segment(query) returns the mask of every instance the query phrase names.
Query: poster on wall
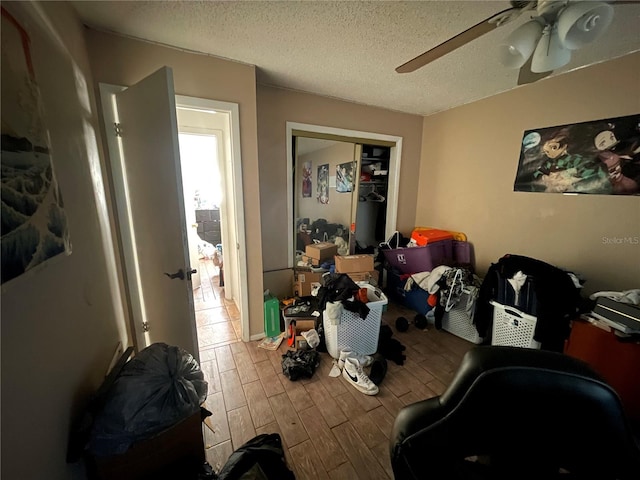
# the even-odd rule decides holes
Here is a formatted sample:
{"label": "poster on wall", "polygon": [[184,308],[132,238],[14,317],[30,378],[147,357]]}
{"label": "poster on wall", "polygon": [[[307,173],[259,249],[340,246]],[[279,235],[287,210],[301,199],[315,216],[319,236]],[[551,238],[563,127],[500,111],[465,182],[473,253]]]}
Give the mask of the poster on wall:
{"label": "poster on wall", "polygon": [[1,189],[2,195],[1,214],[2,220],[1,243],[1,283],[8,282],[49,259],[58,255],[71,253],[71,245],[64,205],[54,172],[49,136],[44,120],[44,111],[30,50],[30,39],[26,29],[2,6],[1,45],[2,62],[1,81],[2,87],[1,110],[2,125],[1,138]]}
{"label": "poster on wall", "polygon": [[319,203],[324,204],[329,204],[329,164],[325,164],[318,166],[317,177],[317,199]]}
{"label": "poster on wall", "polygon": [[640,195],[640,114],[524,131],[521,147],[518,169],[514,185],[514,191],[527,192],[635,195]]}
{"label": "poster on wall", "polygon": [[302,198],[310,198],[312,195],[312,169],[311,162],[303,162],[302,178],[303,176],[302,183]]}
{"label": "poster on wall", "polygon": [[353,172],[354,162],[349,162],[336,165],[336,191],[340,193],[351,192],[353,188]]}

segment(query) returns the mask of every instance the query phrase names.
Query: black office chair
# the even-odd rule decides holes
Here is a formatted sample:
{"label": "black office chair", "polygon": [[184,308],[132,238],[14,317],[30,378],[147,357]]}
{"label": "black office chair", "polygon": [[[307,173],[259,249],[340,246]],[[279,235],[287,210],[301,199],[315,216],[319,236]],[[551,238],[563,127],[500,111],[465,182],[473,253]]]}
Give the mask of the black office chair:
{"label": "black office chair", "polygon": [[466,354],[451,384],[442,395],[407,406],[400,411],[395,421],[390,442],[391,461],[396,480],[413,479],[568,479],[640,479],[640,448],[623,411],[618,395],[583,362],[559,353],[513,347],[476,346]]}

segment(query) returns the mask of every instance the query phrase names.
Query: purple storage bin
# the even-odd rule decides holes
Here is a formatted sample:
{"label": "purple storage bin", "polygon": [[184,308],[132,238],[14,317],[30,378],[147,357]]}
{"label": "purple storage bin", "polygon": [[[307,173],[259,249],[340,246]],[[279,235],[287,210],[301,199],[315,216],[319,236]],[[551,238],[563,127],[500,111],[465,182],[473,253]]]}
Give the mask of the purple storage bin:
{"label": "purple storage bin", "polygon": [[434,270],[432,269],[443,264],[453,256],[453,240],[442,240],[419,247],[412,247],[383,250],[386,259],[390,265],[404,274],[409,274]]}
{"label": "purple storage bin", "polygon": [[452,248],[453,248],[453,258],[456,262],[461,263],[472,264],[471,245],[469,242],[464,241],[460,241],[454,240]]}

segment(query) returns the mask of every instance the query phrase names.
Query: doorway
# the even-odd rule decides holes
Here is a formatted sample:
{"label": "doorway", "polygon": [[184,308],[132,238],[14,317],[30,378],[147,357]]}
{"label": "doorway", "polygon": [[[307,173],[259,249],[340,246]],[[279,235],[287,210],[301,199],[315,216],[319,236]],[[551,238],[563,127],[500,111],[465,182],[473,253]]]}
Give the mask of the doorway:
{"label": "doorway", "polygon": [[[218,213],[211,212],[212,223],[216,223],[215,215],[219,215],[219,234],[214,225],[208,242],[215,245],[222,263],[218,279],[214,280],[220,289],[219,280],[223,279],[223,288],[220,292],[223,301],[229,312],[238,340],[249,341],[249,310],[246,244],[240,139],[239,109],[237,104],[180,95],[176,95],[176,104],[179,132],[216,137],[216,146],[221,196],[220,195]],[[215,241],[218,237],[221,241],[222,252]],[[212,260],[207,265],[209,271],[215,271],[211,266]]]}
{"label": "doorway", "polygon": [[[221,203],[221,244],[230,245],[224,267],[226,279],[223,300],[237,307],[233,320],[237,322],[234,334],[245,341],[249,341],[248,298],[246,276],[246,252],[240,142],[239,111],[237,104],[175,95],[170,70],[165,68],[148,78],[168,75],[167,85],[156,91],[146,91],[144,104],[153,107],[158,103],[166,105],[163,111],[137,122],[120,114],[116,97],[135,88],[139,91],[146,79],[129,88],[115,85],[100,84],[100,95],[109,155],[118,226],[118,240],[122,253],[124,283],[130,320],[130,337],[138,350],[155,341],[184,346],[197,357],[198,345],[193,299],[191,295],[191,273],[180,277],[188,287],[182,297],[176,297],[171,304],[184,305],[178,315],[170,315],[168,309],[153,308],[153,314],[149,314],[149,306],[162,297],[146,278],[159,279],[159,285],[171,285],[174,291],[178,292],[176,280],[163,280],[162,271],[168,276],[176,268],[171,266],[180,261],[175,253],[183,248],[172,244],[170,250],[165,241],[157,241],[168,233],[182,232],[184,251],[188,253],[184,202],[179,160],[177,114],[180,109],[204,112],[221,120],[221,124],[210,128],[221,130],[224,141],[218,141],[218,151],[224,151],[224,160],[221,164],[222,179],[227,195]],[[150,133],[152,140],[147,140],[145,145],[164,144],[154,165],[132,178],[128,170],[138,162],[128,165],[122,145],[124,129],[124,139],[131,139],[142,129]],[[177,174],[169,175],[163,184],[164,188],[178,184],[179,195],[159,195],[153,204],[139,212],[133,221],[129,193],[148,189],[157,179],[160,169],[174,163],[170,157],[177,158]],[[168,221],[163,209],[157,207],[168,202],[182,208],[182,221]],[[148,218],[159,218],[164,226],[153,237],[142,243],[138,237],[148,237],[145,230]],[[154,251],[171,253],[169,263],[155,262],[148,245],[154,245]],[[145,126],[162,117],[168,117],[165,123],[167,129],[160,135],[154,128]],[[145,255],[146,279],[142,281],[140,251]],[[174,147],[167,147],[165,139],[175,138]],[[191,263],[189,258],[185,258],[187,269]],[[141,106],[138,110],[155,110]],[[148,294],[143,295],[143,285]],[[180,226],[170,229],[170,225]]]}
{"label": "doorway", "polygon": [[177,108],[177,116],[181,166],[187,235],[191,265],[197,272],[192,275],[192,290],[200,358],[208,358],[208,351],[222,345],[240,340],[242,336],[242,328],[233,292],[236,279],[227,275],[228,288],[225,289],[224,260],[229,234],[225,230],[223,242],[223,228],[227,225],[226,218],[222,216],[222,205],[228,197],[224,182],[225,150],[223,146],[230,141],[225,125],[229,120],[223,112]]}

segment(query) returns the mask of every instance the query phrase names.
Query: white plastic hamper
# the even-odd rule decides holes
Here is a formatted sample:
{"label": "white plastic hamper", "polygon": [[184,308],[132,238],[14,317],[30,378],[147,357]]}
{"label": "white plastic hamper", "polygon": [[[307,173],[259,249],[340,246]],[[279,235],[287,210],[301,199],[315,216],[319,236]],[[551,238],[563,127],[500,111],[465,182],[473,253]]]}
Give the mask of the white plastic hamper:
{"label": "white plastic hamper", "polygon": [[[475,310],[475,298],[470,298],[470,292],[467,288],[463,288],[460,300],[450,311],[445,313],[442,319],[442,329],[459,337],[476,344],[482,343],[482,339],[479,335],[473,321]],[[471,301],[471,305],[467,304]]]}
{"label": "white plastic hamper", "polygon": [[540,349],[540,343],[533,339],[537,318],[522,312],[510,306],[506,307],[494,301],[490,301],[494,308],[492,335],[492,345],[502,345],[536,349]]}
{"label": "white plastic hamper", "polygon": [[334,358],[338,358],[341,350],[347,348],[363,355],[373,355],[377,350],[383,308],[388,302],[387,297],[379,289],[367,284],[360,287],[367,289],[368,302],[367,306],[370,310],[366,318],[362,319],[358,313],[343,309],[339,325],[335,325],[325,320],[323,322],[326,346],[329,354]]}

